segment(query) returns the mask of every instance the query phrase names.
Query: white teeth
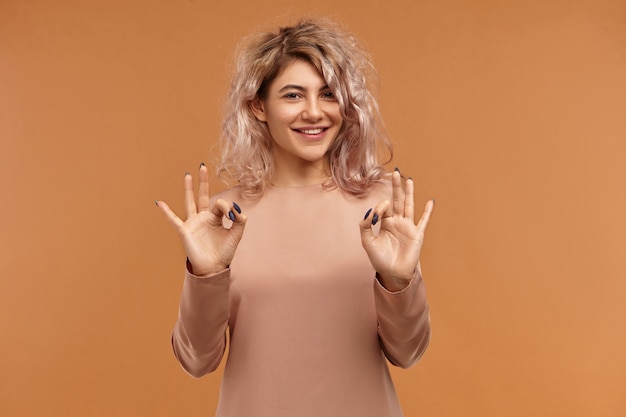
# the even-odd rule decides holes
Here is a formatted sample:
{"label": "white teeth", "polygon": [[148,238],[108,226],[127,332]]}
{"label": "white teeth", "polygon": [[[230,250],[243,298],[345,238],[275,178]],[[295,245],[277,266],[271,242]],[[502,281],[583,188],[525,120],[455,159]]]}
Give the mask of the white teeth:
{"label": "white teeth", "polygon": [[324,130],[321,128],[317,128],[319,129],[302,129],[299,131],[305,134],[314,135],[321,133]]}

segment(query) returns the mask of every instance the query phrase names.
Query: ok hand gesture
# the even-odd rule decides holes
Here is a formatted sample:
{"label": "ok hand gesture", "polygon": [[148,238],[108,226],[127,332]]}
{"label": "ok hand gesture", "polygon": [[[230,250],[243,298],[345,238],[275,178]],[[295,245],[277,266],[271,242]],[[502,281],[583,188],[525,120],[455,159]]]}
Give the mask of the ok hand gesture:
{"label": "ok hand gesture", "polygon": [[[434,200],[427,201],[423,215],[416,226],[414,219],[414,183],[410,178],[403,183],[400,173],[396,170],[392,174],[392,202],[384,201],[368,211],[364,219],[360,224],[362,244],[369,258],[372,265],[377,272],[379,280],[384,287],[391,291],[397,291],[407,286],[413,276],[418,265],[426,228],[428,224],[434,205]],[[381,221],[380,233],[375,236],[372,230],[372,226]]]}
{"label": "ok hand gesture", "polygon": [[[156,201],[157,206],[161,209],[179,234],[192,269],[192,273],[199,276],[205,276],[222,271],[229,266],[233,258],[237,247],[243,235],[246,220],[246,216],[242,214],[239,206],[235,202],[231,204],[221,199],[217,200],[214,205],[210,208],[208,171],[203,163],[199,170],[199,184],[197,204],[193,189],[193,180],[190,174],[185,174],[184,185],[184,195],[187,218],[184,222],[173,212],[164,201]],[[228,228],[224,227],[223,222],[224,215],[232,221],[232,227]]]}

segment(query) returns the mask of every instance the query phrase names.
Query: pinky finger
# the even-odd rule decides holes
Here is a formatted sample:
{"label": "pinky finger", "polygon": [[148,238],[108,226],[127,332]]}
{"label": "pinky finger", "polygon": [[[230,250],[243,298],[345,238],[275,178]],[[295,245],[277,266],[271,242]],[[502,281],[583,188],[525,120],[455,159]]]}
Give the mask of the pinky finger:
{"label": "pinky finger", "polygon": [[424,211],[424,212],[417,225],[418,229],[422,231],[422,233],[424,233],[429,222],[434,206],[434,200],[429,200],[426,204]]}
{"label": "pinky finger", "polygon": [[174,227],[179,228],[183,225],[183,221],[173,212],[167,204],[163,201],[156,200],[155,202],[157,206],[165,215],[168,220]]}

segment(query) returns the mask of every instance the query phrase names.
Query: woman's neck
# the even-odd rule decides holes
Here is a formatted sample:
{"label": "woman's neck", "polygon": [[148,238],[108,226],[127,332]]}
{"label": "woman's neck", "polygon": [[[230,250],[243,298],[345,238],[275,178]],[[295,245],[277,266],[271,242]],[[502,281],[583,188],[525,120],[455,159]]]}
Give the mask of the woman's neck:
{"label": "woman's neck", "polygon": [[329,168],[327,164],[321,165],[306,165],[290,166],[274,165],[274,168],[271,180],[272,186],[282,187],[303,186],[321,184],[328,180],[331,177]]}

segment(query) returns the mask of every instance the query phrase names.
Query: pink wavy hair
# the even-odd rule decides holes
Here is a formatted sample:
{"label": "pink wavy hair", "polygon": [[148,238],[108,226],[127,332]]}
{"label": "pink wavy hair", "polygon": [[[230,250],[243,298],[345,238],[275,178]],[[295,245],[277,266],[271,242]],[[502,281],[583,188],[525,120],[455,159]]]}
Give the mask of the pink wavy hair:
{"label": "pink wavy hair", "polygon": [[375,78],[376,73],[369,56],[352,35],[340,29],[335,23],[323,20],[303,20],[291,26],[280,28],[278,33],[262,33],[249,37],[238,52],[234,74],[227,100],[220,141],[221,155],[217,165],[217,175],[228,184],[240,186],[243,197],[254,199],[262,195],[272,176],[271,138],[266,124],[257,120],[250,108],[250,103],[258,97],[262,98],[266,88],[286,66],[295,60],[303,60],[315,66],[337,98],[344,121],[343,125],[327,154],[331,178],[322,185],[328,189],[338,187],[347,193],[357,196],[365,195],[371,185],[380,179],[384,172],[379,159],[386,150],[389,162],[393,154],[392,146],[386,134],[377,102],[368,87],[368,79]]}

